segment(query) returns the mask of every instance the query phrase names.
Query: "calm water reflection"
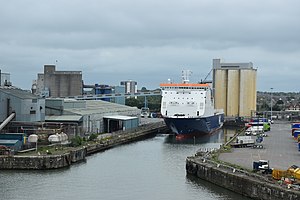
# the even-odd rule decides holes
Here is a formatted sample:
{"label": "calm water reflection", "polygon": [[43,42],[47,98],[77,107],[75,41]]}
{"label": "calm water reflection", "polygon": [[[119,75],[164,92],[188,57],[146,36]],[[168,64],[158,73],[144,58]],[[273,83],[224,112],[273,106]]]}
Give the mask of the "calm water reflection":
{"label": "calm water reflection", "polygon": [[153,138],[138,142],[114,148],[101,153],[96,154],[87,158],[87,162],[78,164],[66,169],[45,171],[0,171],[0,199],[12,200],[53,199],[62,199],[66,200],[70,199],[104,199],[109,200],[126,199],[130,200],[135,199],[158,199],[185,200],[204,199],[211,200],[215,199],[230,200],[246,199],[245,197],[238,195],[227,190],[204,181],[187,176],[185,170],[185,160],[187,156],[195,154],[196,150],[205,146],[214,145],[224,142],[226,140],[225,131],[221,131],[208,138],[193,138],[189,140],[180,141],[176,141],[173,136],[159,135]]}

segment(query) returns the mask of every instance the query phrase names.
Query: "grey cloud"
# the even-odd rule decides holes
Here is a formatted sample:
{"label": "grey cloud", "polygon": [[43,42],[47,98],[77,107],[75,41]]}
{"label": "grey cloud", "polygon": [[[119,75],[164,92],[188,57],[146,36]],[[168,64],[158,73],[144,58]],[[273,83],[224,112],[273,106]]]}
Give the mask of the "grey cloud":
{"label": "grey cloud", "polygon": [[[300,2],[293,0],[240,1],[236,0],[189,0],[185,1],[173,0],[160,1],[156,0],[84,0],[54,0],[38,1],[30,0],[20,1],[13,0],[0,2],[0,68],[11,74],[14,83],[30,88],[31,80],[36,78],[36,74],[42,71],[43,65],[53,63],[58,60],[58,70],[82,70],[87,82],[104,82],[118,83],[117,79],[136,79],[143,85],[154,87],[167,78],[179,78],[181,68],[190,68],[198,79],[205,77],[211,67],[212,58],[224,58],[231,62],[253,62],[255,66],[259,66],[258,77],[258,89],[263,90],[272,87],[282,90],[297,90],[298,85],[292,88],[278,84],[276,80],[288,83],[297,81],[295,75],[291,75],[290,71],[297,70],[297,59],[300,55],[300,28],[297,21],[300,14],[298,10]],[[19,78],[23,75],[18,68],[23,68],[27,75],[23,80]],[[276,69],[282,67],[284,73],[276,73]]]}

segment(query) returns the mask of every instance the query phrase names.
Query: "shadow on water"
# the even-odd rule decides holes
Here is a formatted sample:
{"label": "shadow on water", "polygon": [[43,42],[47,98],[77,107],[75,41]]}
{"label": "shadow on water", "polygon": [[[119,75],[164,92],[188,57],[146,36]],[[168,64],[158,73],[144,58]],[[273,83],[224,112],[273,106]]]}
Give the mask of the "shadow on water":
{"label": "shadow on water", "polygon": [[184,138],[177,139],[175,135],[168,135],[165,140],[165,143],[178,144],[195,144],[214,143],[223,143],[224,139],[224,137],[223,130],[221,129],[212,134],[208,134],[196,136]]}
{"label": "shadow on water", "polygon": [[165,143],[174,144],[182,144],[201,145],[205,144],[206,146],[209,144],[223,144],[225,143],[233,137],[236,133],[240,131],[240,129],[238,128],[233,128],[223,128],[217,131],[212,134],[210,134],[195,136],[184,138],[177,139],[175,135],[168,135],[165,140]]}

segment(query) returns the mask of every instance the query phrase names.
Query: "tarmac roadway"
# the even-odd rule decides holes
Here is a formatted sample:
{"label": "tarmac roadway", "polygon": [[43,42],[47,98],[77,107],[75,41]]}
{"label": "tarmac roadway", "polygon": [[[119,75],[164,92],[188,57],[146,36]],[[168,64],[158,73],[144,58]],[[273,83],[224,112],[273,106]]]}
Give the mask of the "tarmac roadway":
{"label": "tarmac roadway", "polygon": [[244,168],[251,169],[253,168],[253,162],[260,160],[269,160],[270,168],[286,170],[291,166],[296,165],[300,167],[300,151],[298,151],[298,144],[296,140],[292,137],[291,132],[291,123],[286,121],[275,121],[271,126],[271,131],[267,132],[266,131],[267,137],[264,137],[262,144],[264,149],[255,149],[251,147],[243,148],[232,148],[232,152],[228,153],[220,153],[219,159],[226,162],[238,165]]}

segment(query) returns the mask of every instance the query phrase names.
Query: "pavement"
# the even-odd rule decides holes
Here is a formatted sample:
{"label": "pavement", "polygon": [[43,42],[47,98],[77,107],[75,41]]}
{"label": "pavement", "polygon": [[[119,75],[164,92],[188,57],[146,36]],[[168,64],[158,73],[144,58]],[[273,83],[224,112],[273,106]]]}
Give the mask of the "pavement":
{"label": "pavement", "polygon": [[251,169],[253,168],[253,162],[260,160],[269,160],[270,168],[285,170],[287,170],[290,166],[295,165],[300,166],[300,151],[298,151],[298,144],[296,140],[292,137],[291,132],[291,123],[286,121],[275,121],[271,126],[271,131],[265,133],[269,136],[263,138],[265,139],[263,141],[261,144],[265,147],[262,149],[255,149],[250,147],[246,148],[232,148],[232,151],[228,153],[220,153],[219,160],[227,162],[238,165],[244,168]]}

